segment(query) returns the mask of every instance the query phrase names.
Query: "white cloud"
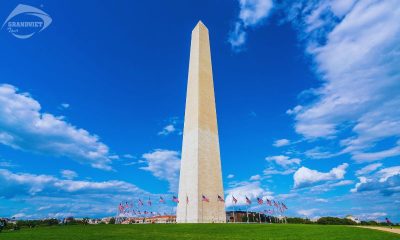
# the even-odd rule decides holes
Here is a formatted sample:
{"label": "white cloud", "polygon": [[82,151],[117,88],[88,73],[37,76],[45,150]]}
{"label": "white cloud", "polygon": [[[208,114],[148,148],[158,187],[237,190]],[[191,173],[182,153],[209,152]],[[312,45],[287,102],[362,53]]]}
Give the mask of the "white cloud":
{"label": "white cloud", "polygon": [[245,43],[247,38],[247,34],[246,32],[248,28],[256,27],[260,24],[262,24],[264,20],[268,17],[273,7],[273,0],[239,0],[240,10],[237,22],[234,25],[234,29],[230,32],[229,37],[229,41],[232,47],[232,49],[236,51],[241,49]]}
{"label": "white cloud", "polygon": [[226,191],[227,195],[225,199],[225,203],[226,207],[230,207],[235,205],[234,204],[232,200],[232,196],[233,196],[238,200],[237,205],[245,205],[246,203],[245,197],[248,196],[247,197],[253,201],[258,197],[267,197],[272,200],[272,192],[268,191],[262,187],[260,182],[259,181],[255,181],[253,182],[240,182],[235,184],[231,186]]}
{"label": "white cloud", "polygon": [[18,213],[13,215],[10,217],[17,219],[19,219],[29,217],[29,216],[24,213]]}
{"label": "white cloud", "polygon": [[392,195],[396,193],[400,193],[400,166],[392,166],[394,167],[385,168],[380,170],[373,175],[368,177],[359,177],[359,181],[351,191],[352,193],[359,192],[366,192],[375,191],[387,196]]}
{"label": "white cloud", "polygon": [[400,155],[398,146],[375,153],[365,153],[378,142],[391,137],[400,138],[400,97],[398,93],[400,88],[399,73],[400,60],[399,56],[400,26],[398,22],[400,15],[400,6],[396,0],[383,1],[373,0],[365,1],[348,1],[302,2],[300,7],[295,4],[286,6],[289,20],[294,23],[299,32],[299,37],[305,41],[308,53],[314,58],[315,68],[322,81],[321,87],[308,91],[314,95],[314,100],[287,112],[295,116],[295,128],[297,132],[309,139],[337,137],[341,131],[351,126],[351,137],[341,142],[344,148],[343,153],[350,153],[356,161],[370,161],[382,159],[387,157]]}
{"label": "white cloud", "polygon": [[309,189],[310,192],[319,193],[327,192],[330,191],[335,188],[338,187],[346,186],[354,184],[354,181],[350,180],[341,180],[341,181],[334,182],[336,181],[329,181],[319,185],[314,186]]}
{"label": "white cloud", "polygon": [[400,155],[400,147],[398,144],[397,146],[390,149],[385,150],[377,152],[363,152],[355,151],[353,152],[353,156],[352,158],[358,162],[369,162],[378,160],[386,158]]}
{"label": "white cloud", "polygon": [[261,176],[257,174],[258,175],[254,175],[250,177],[250,181],[257,181],[261,179]]}
{"label": "white cloud", "polygon": [[176,131],[175,126],[172,124],[168,124],[170,125],[165,126],[162,131],[158,132],[158,135],[165,135],[165,136],[170,134]]}
{"label": "white cloud", "polygon": [[[4,216],[11,216],[17,214],[19,218],[29,219],[50,218],[61,218],[69,216],[80,217],[96,217],[115,216],[115,211],[119,203],[126,201],[136,203],[138,198],[144,198],[151,197],[154,201],[158,201],[159,195],[150,193],[141,189],[135,185],[128,182],[115,180],[103,181],[79,181],[62,179],[49,175],[42,175],[26,173],[16,173],[4,169],[0,169],[0,198],[7,202],[20,202],[24,207],[22,208],[12,204],[5,210],[0,208]],[[166,204],[162,206],[155,206],[159,212],[170,212],[170,207]],[[163,196],[167,199],[171,197],[167,195]]]}
{"label": "white cloud", "polygon": [[70,170],[63,170],[59,173],[61,173],[62,177],[70,180],[75,178],[79,175],[74,171]]}
{"label": "white cloud", "polygon": [[342,153],[332,153],[328,151],[324,151],[321,147],[315,147],[315,148],[308,150],[305,153],[306,156],[310,158],[317,159],[322,159],[331,158],[339,155]]}
{"label": "white cloud", "polygon": [[62,103],[61,106],[62,108],[66,109],[70,107],[70,104],[66,103]]}
{"label": "white cloud", "polygon": [[109,148],[103,143],[99,141],[99,137],[90,133],[84,129],[80,129],[65,121],[63,117],[58,117],[48,113],[42,113],[40,104],[27,93],[18,93],[18,89],[12,85],[2,84],[0,87],[0,143],[11,147],[15,149],[54,155],[55,156],[64,156],[82,163],[89,164],[95,168],[110,170],[111,160],[109,154]]}
{"label": "white cloud", "polygon": [[350,185],[354,183],[352,180],[341,180],[343,181],[338,181],[340,182],[330,184],[331,187],[343,186]]}
{"label": "white cloud", "polygon": [[173,192],[177,191],[180,166],[180,156],[179,152],[175,151],[159,149],[157,149],[152,152],[144,154],[142,157],[147,166],[139,168],[150,172],[159,179],[163,180],[167,180],[169,183],[169,191]]}
{"label": "white cloud", "polygon": [[304,167],[299,168],[295,173],[293,177],[294,179],[294,188],[300,188],[307,187],[318,182],[325,181],[334,180],[338,180],[343,179],[346,172],[346,168],[348,167],[348,163],[344,163],[335,168],[331,169],[330,171],[325,173],[314,170]]}
{"label": "white cloud", "polygon": [[383,182],[387,181],[387,179],[391,177],[396,175],[400,175],[400,166],[393,166],[395,167],[391,167],[382,169],[377,173],[379,177],[379,182]]}
{"label": "white cloud", "polygon": [[273,145],[273,146],[278,147],[286,146],[290,144],[290,141],[287,139],[278,139],[280,140],[276,140]]}
{"label": "white cloud", "polygon": [[289,192],[291,193],[281,194],[280,194],[276,196],[277,198],[278,199],[283,200],[292,199],[299,198],[299,194],[296,192]]}
{"label": "white cloud", "polygon": [[128,193],[126,194],[142,193],[146,193],[134,185],[126,182],[116,180],[99,182],[87,181],[79,181],[58,179],[58,178],[48,175],[38,175],[26,173],[14,173],[5,169],[0,169],[0,184],[2,187],[0,190],[0,196],[7,198],[13,198],[17,196],[63,196],[63,194],[72,195],[97,194]]}
{"label": "white cloud", "polygon": [[129,159],[133,159],[136,157],[130,154],[124,154],[123,157]]}
{"label": "white cloud", "polygon": [[329,201],[326,199],[322,198],[318,198],[314,200],[317,202],[326,203]]}
{"label": "white cloud", "polygon": [[270,167],[266,169],[263,172],[263,173],[265,176],[276,175],[288,175],[293,173],[297,170],[293,169],[287,169],[282,171],[274,169],[273,167]]}
{"label": "white cloud", "polygon": [[8,161],[2,160],[4,161],[0,161],[0,167],[3,167],[8,168],[14,167],[18,166],[14,164],[9,161]]}
{"label": "white cloud", "polygon": [[383,165],[380,163],[374,163],[376,164],[371,164],[364,167],[356,171],[356,175],[360,176],[361,175],[365,175],[370,173],[376,170]]}
{"label": "white cloud", "polygon": [[373,213],[368,213],[358,214],[357,217],[362,220],[372,220],[380,222],[382,217],[386,217],[387,215],[387,213],[383,212],[371,212]]}
{"label": "white cloud", "polygon": [[313,215],[320,210],[315,208],[314,208],[312,209],[306,209],[298,210],[297,213],[303,216],[308,217],[312,216]]}
{"label": "white cloud", "polygon": [[293,109],[289,109],[285,112],[289,115],[291,115],[296,114],[301,111],[303,107],[300,105],[295,106]]}
{"label": "white cloud", "polygon": [[243,46],[246,42],[247,38],[247,34],[243,29],[243,27],[241,23],[237,22],[238,23],[235,23],[234,29],[230,32],[229,37],[229,43],[230,43],[233,50],[236,51],[241,51],[243,47]]}
{"label": "white cloud", "polygon": [[299,165],[301,162],[301,160],[297,158],[291,158],[287,156],[281,155],[276,156],[266,157],[266,160],[270,162],[274,162],[278,165],[283,167],[286,168],[292,165]]}
{"label": "white cloud", "polygon": [[231,179],[235,177],[234,174],[230,174],[226,177],[229,179]]}

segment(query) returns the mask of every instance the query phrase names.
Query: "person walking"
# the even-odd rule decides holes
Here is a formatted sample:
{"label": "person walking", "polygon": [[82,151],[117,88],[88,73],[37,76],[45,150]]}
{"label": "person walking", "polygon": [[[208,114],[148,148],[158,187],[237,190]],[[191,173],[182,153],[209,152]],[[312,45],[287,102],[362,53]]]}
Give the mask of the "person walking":
{"label": "person walking", "polygon": [[393,227],[392,228],[393,225],[391,221],[386,217],[385,219],[388,226],[392,229]]}

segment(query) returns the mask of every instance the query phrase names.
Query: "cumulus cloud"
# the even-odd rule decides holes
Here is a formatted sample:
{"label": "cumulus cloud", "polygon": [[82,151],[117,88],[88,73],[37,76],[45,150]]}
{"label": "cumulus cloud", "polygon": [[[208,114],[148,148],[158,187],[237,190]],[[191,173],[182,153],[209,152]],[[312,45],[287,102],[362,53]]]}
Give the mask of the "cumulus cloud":
{"label": "cumulus cloud", "polygon": [[16,149],[58,156],[64,156],[77,161],[81,163],[88,164],[95,168],[111,170],[110,166],[111,162],[108,146],[101,142],[98,136],[91,134],[87,131],[79,128],[65,121],[63,117],[57,116],[47,113],[41,112],[41,105],[27,93],[18,92],[18,89],[12,85],[2,84],[0,87],[0,143]]}
{"label": "cumulus cloud", "polygon": [[0,188],[0,196],[7,199],[22,196],[56,196],[94,194],[103,194],[124,193],[128,194],[141,193],[146,193],[134,185],[126,182],[114,180],[101,182],[87,181],[77,181],[60,179],[50,175],[38,175],[26,173],[15,173],[5,169],[0,169],[0,184],[3,188]]}
{"label": "cumulus cloud", "polygon": [[398,146],[377,152],[366,152],[378,142],[392,137],[400,138],[400,97],[398,93],[400,88],[399,73],[400,60],[399,56],[400,26],[398,22],[400,15],[400,6],[396,0],[383,1],[373,0],[361,1],[300,1],[295,4],[289,3],[284,6],[288,20],[294,24],[301,39],[305,42],[307,54],[313,57],[316,71],[322,82],[320,87],[309,91],[316,98],[312,101],[287,112],[295,116],[295,131],[309,139],[337,137],[342,130],[351,126],[351,136],[341,141],[343,148],[342,153],[350,153],[356,161],[371,161],[400,155]]}
{"label": "cumulus cloud", "polygon": [[269,191],[261,186],[261,184],[258,180],[253,182],[242,182],[236,183],[232,185],[225,191],[227,195],[225,199],[225,203],[226,207],[230,207],[234,205],[232,196],[236,198],[238,201],[236,205],[245,205],[246,203],[245,197],[247,196],[249,198],[253,200],[254,200],[258,197],[263,198],[267,198],[272,199],[272,192]]}
{"label": "cumulus cloud", "polygon": [[388,180],[388,178],[393,176],[398,175],[400,174],[400,166],[392,166],[394,167],[385,168],[380,170],[377,175],[379,176],[379,182],[384,182]]}
{"label": "cumulus cloud", "polygon": [[[5,169],[0,169],[0,198],[4,201],[23,203],[23,208],[11,205],[5,210],[0,208],[4,216],[11,216],[15,215],[18,218],[30,219],[47,218],[61,218],[70,216],[79,217],[95,217],[114,216],[116,210],[119,203],[127,201],[136,203],[138,198],[146,197],[150,197],[155,200],[159,198],[159,194],[153,194],[143,190],[130,182],[116,180],[102,181],[82,181],[63,179],[58,178],[50,175],[12,172]],[[170,211],[170,207],[165,204],[162,206],[157,206],[157,211]]]}
{"label": "cumulus cloud", "polygon": [[324,181],[337,180],[343,179],[346,172],[346,168],[348,167],[348,163],[344,163],[340,165],[339,166],[332,169],[328,172],[321,172],[304,167],[299,168],[295,173],[293,177],[294,179],[294,188],[301,188],[310,186],[316,183]]}
{"label": "cumulus cloud", "polygon": [[297,211],[297,213],[303,216],[308,217],[312,216],[313,215],[320,210],[315,208],[314,208],[312,209],[302,209]]}
{"label": "cumulus cloud", "polygon": [[231,179],[235,177],[234,174],[230,174],[226,177],[229,179]]}
{"label": "cumulus cloud", "polygon": [[263,23],[263,22],[269,15],[273,7],[273,0],[239,0],[240,10],[238,18],[234,25],[233,30],[230,32],[228,40],[231,46],[234,51],[240,51],[245,43],[247,39],[247,32],[246,32],[249,28],[253,28]]}
{"label": "cumulus cloud", "polygon": [[281,155],[276,156],[266,157],[266,160],[270,162],[274,162],[278,165],[283,167],[286,168],[293,165],[299,165],[301,162],[301,160],[297,158],[291,158],[287,156]]}
{"label": "cumulus cloud", "polygon": [[179,152],[175,151],[159,149],[157,149],[151,152],[143,154],[142,158],[143,158],[144,162],[147,166],[139,168],[140,169],[151,172],[154,176],[161,180],[165,180],[169,182],[169,190],[172,192],[176,192],[178,187],[178,183],[180,166],[180,156]]}
{"label": "cumulus cloud", "polygon": [[375,191],[379,192],[384,195],[392,195],[400,192],[400,166],[395,166],[393,167],[385,168],[380,170],[373,175],[367,178],[363,176],[359,177],[359,181],[351,191],[352,192],[364,192]]}
{"label": "cumulus cloud", "polygon": [[287,139],[278,139],[280,140],[276,140],[273,145],[273,146],[278,147],[286,146],[290,144],[290,141]]}

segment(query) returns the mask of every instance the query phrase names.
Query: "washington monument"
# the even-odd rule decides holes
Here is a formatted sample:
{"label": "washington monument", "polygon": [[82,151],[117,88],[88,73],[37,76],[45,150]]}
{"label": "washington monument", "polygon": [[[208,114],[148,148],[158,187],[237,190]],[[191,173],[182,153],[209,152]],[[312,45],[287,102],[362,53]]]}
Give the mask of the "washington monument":
{"label": "washington monument", "polygon": [[226,222],[224,198],[221,167],[218,131],[211,60],[209,37],[208,30],[204,24],[200,21],[192,32],[189,69],[187,91],[181,163],[179,189],[179,201],[177,209],[177,223],[185,223]]}

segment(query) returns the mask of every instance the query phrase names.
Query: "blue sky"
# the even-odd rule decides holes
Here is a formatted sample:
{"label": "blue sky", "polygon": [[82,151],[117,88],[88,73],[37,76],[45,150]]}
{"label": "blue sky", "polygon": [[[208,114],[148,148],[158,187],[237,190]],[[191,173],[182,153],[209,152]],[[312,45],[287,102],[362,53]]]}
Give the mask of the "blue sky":
{"label": "blue sky", "polygon": [[[350,214],[366,220],[383,220],[385,216],[399,222],[400,192],[400,97],[399,72],[400,8],[396,1],[351,1],[295,1],[285,4],[269,0],[203,1],[126,1],[100,3],[96,1],[26,1],[22,3],[41,9],[53,19],[47,28],[27,39],[17,39],[4,28],[0,32],[2,58],[0,70],[0,216],[24,218],[77,216],[100,217],[114,215],[119,202],[150,198],[156,202],[160,195],[168,199],[177,191],[191,31],[200,18],[209,29],[210,35],[226,206],[232,208],[231,195],[239,199],[239,208],[244,208],[244,196],[269,198],[285,202],[289,209],[287,215],[314,218],[321,216],[343,216]],[[0,17],[5,19],[21,1],[0,2]],[[149,210],[170,212],[175,205],[169,203]],[[251,208],[264,210],[254,204]]]}

